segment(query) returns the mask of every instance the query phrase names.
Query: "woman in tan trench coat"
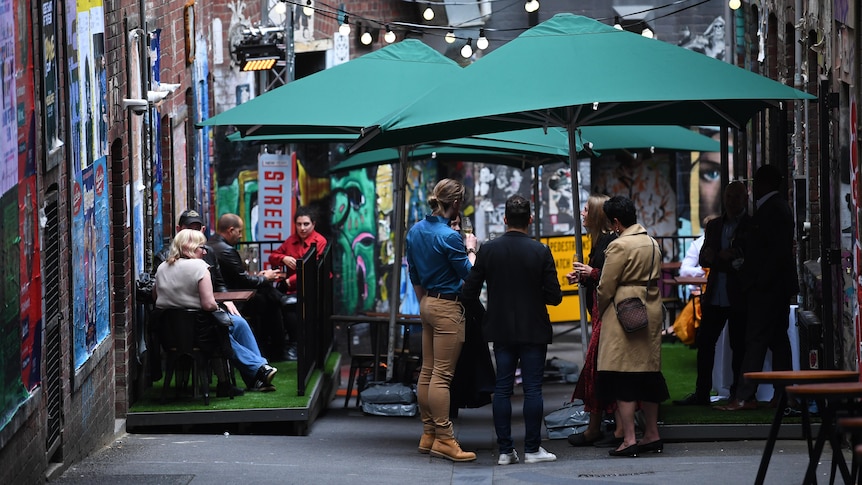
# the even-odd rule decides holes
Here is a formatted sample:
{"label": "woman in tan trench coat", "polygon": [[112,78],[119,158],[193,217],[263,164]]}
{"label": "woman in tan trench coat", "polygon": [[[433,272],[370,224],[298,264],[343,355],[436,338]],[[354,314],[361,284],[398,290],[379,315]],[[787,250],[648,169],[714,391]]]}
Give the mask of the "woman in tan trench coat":
{"label": "woman in tan trench coat", "polygon": [[[646,229],[636,222],[637,216],[633,202],[626,197],[616,196],[605,202],[604,210],[614,229],[619,235],[606,249],[604,266],[598,288],[598,309],[602,317],[602,333],[599,344],[598,361],[598,392],[603,399],[617,402],[620,420],[617,425],[623,427],[624,441],[618,448],[610,451],[610,455],[633,457],[646,452],[660,453],[664,447],[658,432],[657,421],[659,403],[669,398],[667,386],[661,371],[661,335],[663,314],[657,281],[660,276],[661,253],[655,240],[648,235]],[[630,297],[637,297],[645,301],[649,323],[647,328],[630,333],[624,331],[618,320],[614,304]],[[634,416],[639,400],[644,413],[645,427],[641,442],[636,442]]]}

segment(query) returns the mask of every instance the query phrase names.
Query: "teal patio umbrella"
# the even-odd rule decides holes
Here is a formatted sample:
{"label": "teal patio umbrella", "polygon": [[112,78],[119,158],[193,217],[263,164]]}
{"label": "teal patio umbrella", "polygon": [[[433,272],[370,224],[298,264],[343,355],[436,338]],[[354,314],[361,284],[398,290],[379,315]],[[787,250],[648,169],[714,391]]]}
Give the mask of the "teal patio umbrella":
{"label": "teal patio umbrella", "polygon": [[[790,99],[814,99],[810,95],[767,78],[695,52],[608,26],[589,18],[563,12],[536,26],[466,68],[453,74],[453,79],[363,130],[363,136],[350,148],[350,152],[394,146],[410,145],[430,141],[535,127],[561,127],[567,131],[570,146],[574,147],[577,128],[593,125],[635,124],[640,125],[714,125],[740,127],[756,113]],[[577,257],[582,258],[580,227],[575,223],[575,241]],[[570,151],[570,163],[575,171],[575,148]],[[586,314],[581,294],[581,314]]]}
{"label": "teal patio umbrella", "polygon": [[[357,137],[363,128],[373,123],[394,109],[419,97],[441,82],[461,70],[459,65],[418,40],[407,39],[339,65],[291,82],[199,123],[198,126],[235,126],[242,137],[275,135],[292,137],[288,142],[334,142]],[[391,378],[392,358],[394,351],[394,331],[397,314],[397,305],[392,305],[390,312],[389,364],[387,368],[387,379]],[[396,184],[394,195],[396,201],[394,219],[404,220],[404,184]],[[390,289],[391,295],[399,295],[400,271],[394,271]],[[402,251],[402,241],[396,237],[394,249],[398,259]],[[399,163],[394,174],[395,180],[402,178]]]}

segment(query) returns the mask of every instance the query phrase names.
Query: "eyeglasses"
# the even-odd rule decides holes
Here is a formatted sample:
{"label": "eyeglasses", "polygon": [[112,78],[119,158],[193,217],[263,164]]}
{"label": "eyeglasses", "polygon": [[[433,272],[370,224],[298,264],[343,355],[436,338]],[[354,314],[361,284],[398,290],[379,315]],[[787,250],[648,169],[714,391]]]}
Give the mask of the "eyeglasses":
{"label": "eyeglasses", "polygon": [[195,249],[199,249],[203,251],[203,252],[207,252],[207,247],[204,245],[200,245],[202,246],[199,246]]}

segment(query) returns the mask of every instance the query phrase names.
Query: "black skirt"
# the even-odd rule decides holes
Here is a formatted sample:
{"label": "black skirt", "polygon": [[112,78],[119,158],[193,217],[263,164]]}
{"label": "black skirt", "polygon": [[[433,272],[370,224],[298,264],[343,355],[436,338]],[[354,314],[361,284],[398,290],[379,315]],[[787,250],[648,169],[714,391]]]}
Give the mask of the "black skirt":
{"label": "black skirt", "polygon": [[641,401],[659,403],[669,399],[669,392],[662,372],[630,372],[598,371],[597,390],[601,399],[608,401]]}

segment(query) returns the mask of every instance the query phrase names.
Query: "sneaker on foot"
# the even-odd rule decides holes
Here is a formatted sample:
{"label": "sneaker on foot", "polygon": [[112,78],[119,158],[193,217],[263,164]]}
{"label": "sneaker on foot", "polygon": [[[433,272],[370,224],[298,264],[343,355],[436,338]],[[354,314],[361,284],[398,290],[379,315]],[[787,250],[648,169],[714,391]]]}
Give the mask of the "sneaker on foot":
{"label": "sneaker on foot", "polygon": [[533,453],[525,453],[525,463],[534,463],[555,461],[557,457],[543,448],[539,447],[538,451]]}
{"label": "sneaker on foot", "polygon": [[248,390],[255,392],[271,392],[276,390],[274,386],[268,384],[264,381],[257,379],[254,383]]}
{"label": "sneaker on foot", "polygon": [[498,465],[507,465],[519,463],[519,459],[516,451],[512,450],[511,452],[507,453],[500,453],[498,460]]}
{"label": "sneaker on foot", "polygon": [[267,364],[263,364],[258,371],[257,380],[263,381],[267,385],[271,385],[273,379],[278,370],[274,367]]}

